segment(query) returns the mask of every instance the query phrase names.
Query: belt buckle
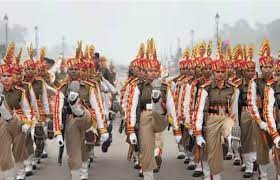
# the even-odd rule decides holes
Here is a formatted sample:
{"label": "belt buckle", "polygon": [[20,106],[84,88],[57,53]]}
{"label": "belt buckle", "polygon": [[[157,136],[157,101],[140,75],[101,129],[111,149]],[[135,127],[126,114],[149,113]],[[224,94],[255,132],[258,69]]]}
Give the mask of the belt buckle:
{"label": "belt buckle", "polygon": [[218,111],[220,115],[223,114],[225,114],[225,109],[221,108],[220,107]]}
{"label": "belt buckle", "polygon": [[148,104],[146,104],[146,110],[152,110],[152,104],[150,103]]}

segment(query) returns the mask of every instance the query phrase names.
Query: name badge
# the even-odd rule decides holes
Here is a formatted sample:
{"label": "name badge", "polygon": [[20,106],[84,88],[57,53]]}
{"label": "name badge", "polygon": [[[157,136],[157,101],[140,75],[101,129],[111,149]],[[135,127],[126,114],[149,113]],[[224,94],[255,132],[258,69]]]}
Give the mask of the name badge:
{"label": "name badge", "polygon": [[152,104],[150,103],[148,104],[146,104],[146,109],[148,110],[152,110]]}

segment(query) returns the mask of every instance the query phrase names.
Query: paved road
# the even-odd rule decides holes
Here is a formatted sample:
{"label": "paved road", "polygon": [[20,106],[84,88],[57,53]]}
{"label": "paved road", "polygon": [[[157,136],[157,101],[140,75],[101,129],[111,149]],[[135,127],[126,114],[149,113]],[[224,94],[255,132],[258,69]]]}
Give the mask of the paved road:
{"label": "paved road", "polygon": [[[98,149],[96,153],[96,157],[97,156],[93,165],[89,170],[89,180],[135,180],[139,179],[137,176],[139,173],[132,168],[132,163],[126,160],[127,152],[127,145],[125,142],[125,135],[114,132],[114,140],[113,144],[108,153],[104,154]],[[165,131],[165,139],[166,141],[164,149],[164,159],[162,167],[160,173],[156,175],[156,180],[176,180],[195,179],[191,177],[192,171],[186,170],[182,160],[176,160],[177,150],[174,138],[171,131]],[[35,172],[35,175],[26,180],[69,180],[70,176],[69,172],[67,168],[67,164],[64,160],[63,166],[58,166],[56,162],[57,160],[57,148],[54,140],[53,142],[50,141],[48,146],[49,158],[43,161],[40,166],[40,170]],[[223,179],[230,180],[237,180],[242,179],[242,174],[240,171],[240,167],[233,166],[231,161],[225,161],[225,171],[222,173]],[[274,173],[273,166],[271,166],[270,171],[270,179],[275,179]],[[257,179],[257,175],[255,175],[253,179]],[[116,126],[115,131],[118,126]],[[114,123],[118,123],[117,121]]]}

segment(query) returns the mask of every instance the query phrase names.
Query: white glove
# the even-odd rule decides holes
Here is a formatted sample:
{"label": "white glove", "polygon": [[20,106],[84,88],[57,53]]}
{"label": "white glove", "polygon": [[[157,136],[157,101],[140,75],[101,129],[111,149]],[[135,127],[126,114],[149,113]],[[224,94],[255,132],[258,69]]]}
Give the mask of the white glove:
{"label": "white glove", "polygon": [[22,124],[21,130],[22,128],[22,132],[26,135],[28,135],[30,133],[31,127],[29,125],[25,124],[23,126]]}
{"label": "white glove", "polygon": [[162,83],[160,79],[154,79],[151,84],[152,88],[153,88],[152,91],[152,96],[151,94],[152,98],[152,101],[155,103],[157,103],[161,96],[161,90],[160,92],[162,84]]}
{"label": "white glove", "polygon": [[45,137],[48,137],[48,127],[44,126],[43,129]]}
{"label": "white glove", "polygon": [[12,119],[13,116],[10,110],[7,106],[7,105],[5,101],[5,97],[4,95],[0,95],[0,110],[1,116],[3,119],[8,120]]}
{"label": "white glove", "polygon": [[130,135],[129,133],[129,137],[130,143],[136,145],[137,143],[137,138],[135,133],[131,133]]}
{"label": "white glove", "polygon": [[196,141],[197,145],[200,145],[198,146],[203,147],[206,143],[204,139],[201,135],[200,135],[196,137]]}
{"label": "white glove", "polygon": [[192,129],[188,129],[189,135],[192,136],[193,134],[193,130]]}
{"label": "white glove", "polygon": [[268,127],[266,122],[261,121],[259,124],[260,129],[265,130],[263,131],[268,131]]}
{"label": "white glove", "polygon": [[62,135],[57,135],[56,138],[57,141],[59,146],[63,146],[64,145],[64,141]]}
{"label": "white glove", "polygon": [[45,117],[45,121],[46,123],[50,121],[51,120],[48,116],[46,119]]}
{"label": "white glove", "polygon": [[70,92],[68,97],[68,101],[70,105],[72,112],[77,116],[82,116],[84,113],[84,111],[81,106],[79,102],[79,98],[78,100],[79,94],[76,92]]}
{"label": "white glove", "polygon": [[280,136],[278,136],[278,137],[273,140],[275,141],[273,141],[276,146],[276,148],[280,148]]}
{"label": "white glove", "polygon": [[71,91],[69,94],[68,99],[68,100],[71,105],[75,104],[75,103],[77,100],[79,96],[79,93]]}
{"label": "white glove", "polygon": [[35,139],[34,137],[35,137],[34,133],[35,135],[35,128],[33,127],[31,127],[30,133],[33,143]]}
{"label": "white glove", "polygon": [[100,141],[103,142],[107,141],[109,137],[109,133],[103,133],[102,135],[101,133]]}
{"label": "white glove", "polygon": [[178,144],[180,143],[182,139],[182,135],[176,135],[175,137],[177,145]]}

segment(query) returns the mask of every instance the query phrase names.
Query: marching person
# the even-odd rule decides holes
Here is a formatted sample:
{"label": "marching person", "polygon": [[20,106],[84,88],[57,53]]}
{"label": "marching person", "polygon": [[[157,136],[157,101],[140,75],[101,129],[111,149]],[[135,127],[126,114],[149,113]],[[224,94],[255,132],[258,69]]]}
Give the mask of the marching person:
{"label": "marching person", "polygon": [[[147,52],[148,56],[144,60],[144,52],[140,53],[143,64],[146,69],[148,68],[147,75],[147,80],[140,84],[137,84],[133,87],[131,87],[131,95],[127,103],[129,106],[126,110],[128,115],[127,122],[127,130],[128,138],[131,144],[136,144],[139,140],[140,150],[140,162],[144,177],[145,180],[154,180],[153,170],[158,168],[154,157],[155,143],[155,134],[163,131],[167,126],[167,121],[165,118],[166,114],[166,110],[172,116],[173,122],[171,123],[173,126],[173,131],[176,138],[177,143],[181,141],[181,135],[178,127],[173,96],[170,86],[164,84],[159,80],[154,80],[153,78],[158,72],[160,68],[160,65],[156,57],[155,45],[154,45],[152,39],[150,44],[151,46],[146,49],[151,50]],[[138,127],[138,138],[135,133],[136,127]],[[140,112],[140,118],[136,118],[137,115],[136,112]],[[167,107],[165,111],[163,107]]]}
{"label": "marching person", "polygon": [[[238,89],[243,81],[235,74],[237,74],[235,69],[234,68],[235,64],[233,63],[238,62],[242,60],[244,54],[240,44],[236,45],[232,53],[232,49],[230,45],[231,44],[228,44],[226,49],[226,53],[225,60],[227,67],[227,76],[228,80],[231,84],[235,84],[235,85]],[[240,128],[239,126],[235,126],[232,131],[232,133],[226,140],[225,138],[224,149],[225,158],[226,160],[230,160],[234,157],[233,164],[233,165],[237,166],[241,165],[240,150]]]}
{"label": "marching person", "polygon": [[217,179],[221,179],[221,173],[223,169],[223,160],[222,139],[227,138],[231,134],[231,130],[234,125],[237,126],[238,124],[238,106],[239,90],[233,84],[229,84],[226,78],[226,65],[223,59],[221,51],[221,47],[218,46],[218,55],[217,60],[212,62],[212,68],[214,71],[214,80],[205,82],[200,88],[198,93],[198,97],[193,122],[193,133],[196,138],[196,142],[200,147],[204,147],[203,158],[204,158],[203,165],[204,180]]}
{"label": "marching person", "polygon": [[35,157],[37,158],[37,162],[40,163],[40,158],[43,157],[47,157],[47,154],[42,152],[44,152],[45,138],[44,128],[46,123],[50,121],[50,115],[51,117],[50,111],[48,95],[47,86],[46,82],[42,78],[38,76],[38,65],[33,58],[33,52],[32,43],[28,49],[29,59],[27,60],[23,63],[25,75],[24,77],[24,81],[30,84],[31,84],[35,94],[38,108],[34,109],[35,121],[34,127],[35,125],[34,131],[35,139],[34,139],[36,147],[35,150]]}
{"label": "marching person", "polygon": [[[212,47],[212,43],[213,42],[209,41],[206,51],[206,57],[202,56],[197,64],[200,64],[201,69],[197,68],[196,71],[196,77],[192,83],[191,84],[191,95],[192,99],[190,104],[191,108],[191,127],[192,127],[191,131],[193,131],[193,120],[195,109],[195,104],[197,103],[198,93],[199,88],[205,83],[212,80],[212,68],[211,64],[212,58],[211,60]],[[193,148],[192,151],[194,158],[195,166],[196,166],[192,176],[195,177],[199,177],[203,175],[202,168],[202,163],[200,147],[195,143]]]}
{"label": "marching person", "polygon": [[243,71],[242,72],[243,76],[241,85],[240,86],[239,108],[240,112],[240,117],[241,139],[240,137],[241,145],[241,150],[243,159],[243,163],[242,168],[245,171],[243,175],[244,178],[251,178],[253,175],[254,166],[254,162],[256,159],[256,146],[255,135],[257,127],[250,112],[248,107],[249,103],[249,93],[248,88],[250,81],[256,77],[256,65],[253,61],[253,48],[251,47],[248,48],[248,56],[246,60],[242,54],[241,47],[237,45],[235,54],[234,56],[235,62],[239,61],[242,66]]}
{"label": "marching person", "polygon": [[[22,51],[21,47],[20,50],[18,54],[15,58],[16,61],[12,64],[14,71],[14,81],[15,85],[24,89],[26,93],[26,96],[30,105],[31,111],[31,116],[32,122],[34,122],[36,117],[34,113],[34,112],[38,111],[38,108],[35,94],[31,84],[27,83],[28,82],[23,81],[23,67],[20,63],[20,59]],[[34,155],[33,140],[34,138],[32,133],[32,137],[30,136],[25,136],[25,135],[20,138],[16,139],[19,141],[14,141],[14,145],[16,143],[21,143],[25,142],[25,146],[24,148],[16,145],[14,146],[19,148],[13,148],[14,150],[14,154],[18,154],[19,151],[23,154],[19,155],[14,155],[15,160],[20,157],[28,156],[28,158],[24,160],[25,172],[26,176],[34,175],[33,174],[33,169],[35,170],[36,162],[35,164]],[[32,127],[34,127],[34,123],[32,125]],[[23,149],[26,148],[26,150]]]}
{"label": "marching person", "polygon": [[[106,124],[104,111],[96,96],[93,85],[89,82],[81,80],[81,69],[84,68],[84,64],[81,60],[82,56],[81,43],[80,41],[76,50],[76,57],[71,58],[67,61],[69,81],[63,84],[62,85],[57,92],[54,116],[54,123],[55,135],[60,146],[64,144],[61,132],[62,128],[64,129],[64,136],[68,158],[68,162],[72,178],[72,180],[88,180],[88,153],[86,149],[85,138],[85,133],[92,125],[94,121],[97,121],[98,127],[101,134],[101,142],[106,141],[109,137]],[[62,119],[63,116],[66,119]]]}
{"label": "marching person", "polygon": [[[141,67],[142,69],[141,62],[141,54],[138,54],[137,58],[131,62],[129,68],[128,77],[121,89],[120,94],[120,112],[122,117],[122,121],[119,130],[120,134],[126,126],[127,119],[128,115],[128,111],[126,109],[130,106],[127,104],[131,91],[131,87],[134,87],[143,80],[141,76],[140,75]],[[143,175],[139,161],[139,145],[137,144],[131,144],[130,145],[129,140],[127,140],[129,144],[128,159],[130,161],[133,155],[134,165],[134,169],[139,169],[140,171],[139,176],[143,178]],[[144,52],[144,43],[143,45],[142,43],[140,48],[139,53]],[[136,137],[138,133],[136,129],[135,131]]]}
{"label": "marching person", "polygon": [[[178,150],[179,150],[178,154],[177,159],[182,159],[186,158],[184,163],[188,164],[190,160],[190,153],[188,149],[187,150],[188,137],[188,133],[184,126],[184,117],[180,115],[181,113],[182,100],[181,95],[182,97],[183,87],[181,86],[185,86],[187,85],[183,85],[183,81],[188,77],[189,81],[191,78],[191,76],[189,76],[188,71],[188,65],[190,65],[190,58],[189,60],[190,54],[189,49],[185,49],[183,58],[179,61],[180,73],[180,75],[172,80],[171,82],[171,86],[174,94],[176,111],[180,126],[182,134],[183,137],[181,142],[179,143],[178,144]],[[189,95],[189,92],[184,94]]]}
{"label": "marching person", "polygon": [[[14,180],[15,178],[18,180],[25,180],[25,169],[23,161],[27,159],[28,157],[27,153],[21,151],[26,151],[25,136],[30,136],[32,124],[30,107],[26,95],[25,90],[19,87],[14,85],[14,81],[13,77],[14,69],[12,65],[14,58],[15,45],[12,42],[7,49],[6,55],[4,59],[5,64],[0,65],[1,71],[1,82],[0,109],[1,116],[0,123],[0,137],[1,141],[0,162],[0,166],[2,173],[4,180]],[[14,169],[16,162],[16,170]]]}
{"label": "marching person", "polygon": [[271,138],[272,138],[273,144],[272,150],[276,173],[276,179],[280,180],[280,127],[279,116],[280,90],[280,86],[279,79],[273,79],[270,81],[268,81],[265,87],[264,94],[265,92],[264,101],[264,116],[268,126],[268,132]]}
{"label": "marching person", "polygon": [[269,150],[273,143],[268,133],[268,125],[264,116],[265,116],[264,106],[266,102],[264,101],[265,95],[265,90],[266,84],[274,79],[273,74],[273,61],[270,55],[270,44],[268,40],[263,40],[260,50],[260,56],[259,60],[262,76],[251,80],[248,86],[248,101],[249,109],[254,121],[258,127],[255,134],[257,159],[257,163],[259,164],[259,178],[262,180],[268,180],[268,166],[270,162],[269,155]]}

